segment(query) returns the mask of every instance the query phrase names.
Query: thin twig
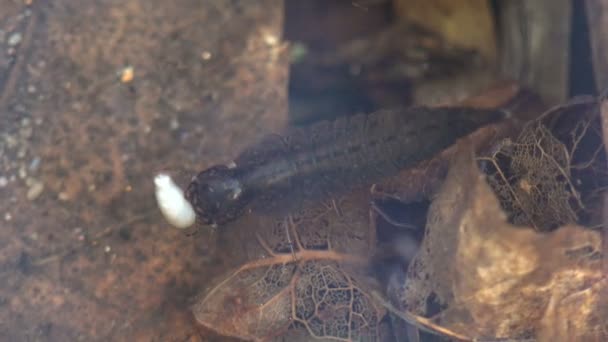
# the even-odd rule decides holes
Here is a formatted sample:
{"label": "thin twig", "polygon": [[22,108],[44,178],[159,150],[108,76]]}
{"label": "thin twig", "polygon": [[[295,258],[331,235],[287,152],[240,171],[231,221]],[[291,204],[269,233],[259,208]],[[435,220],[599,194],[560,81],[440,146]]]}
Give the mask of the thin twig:
{"label": "thin twig", "polygon": [[456,339],[460,341],[474,341],[474,339],[455,332],[436,324],[428,319],[406,311],[402,311],[396,308],[379,294],[378,292],[372,291],[371,293],[375,300],[376,300],[388,310],[406,322],[413,325],[426,332]]}

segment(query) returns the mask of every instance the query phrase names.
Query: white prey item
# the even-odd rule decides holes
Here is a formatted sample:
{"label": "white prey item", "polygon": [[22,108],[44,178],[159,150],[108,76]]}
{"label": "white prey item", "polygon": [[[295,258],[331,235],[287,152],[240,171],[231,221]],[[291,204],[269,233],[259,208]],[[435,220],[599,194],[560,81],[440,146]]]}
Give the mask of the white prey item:
{"label": "white prey item", "polygon": [[164,217],[172,226],[183,229],[191,226],[195,223],[196,215],[192,206],[185,198],[183,192],[173,181],[169,175],[160,173],[154,178],[155,188],[155,192],[157,203]]}

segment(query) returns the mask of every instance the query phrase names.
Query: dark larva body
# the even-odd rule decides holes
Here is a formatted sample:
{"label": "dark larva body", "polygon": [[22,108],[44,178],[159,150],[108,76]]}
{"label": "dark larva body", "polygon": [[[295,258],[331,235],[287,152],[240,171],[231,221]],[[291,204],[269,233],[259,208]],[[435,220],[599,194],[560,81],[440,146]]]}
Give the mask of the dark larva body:
{"label": "dark larva body", "polygon": [[431,108],[419,107],[399,110],[387,110],[317,123],[306,127],[292,128],[282,135],[272,135],[243,152],[235,161],[237,167],[231,168],[218,166],[202,172],[195,178],[188,188],[187,195],[200,217],[207,223],[221,224],[236,219],[247,205],[254,204],[255,208],[275,209],[289,207],[289,203],[299,203],[303,200],[315,199],[373,183],[431,157],[451,145],[459,138],[469,134],[481,126],[504,118],[503,111],[462,108]]}

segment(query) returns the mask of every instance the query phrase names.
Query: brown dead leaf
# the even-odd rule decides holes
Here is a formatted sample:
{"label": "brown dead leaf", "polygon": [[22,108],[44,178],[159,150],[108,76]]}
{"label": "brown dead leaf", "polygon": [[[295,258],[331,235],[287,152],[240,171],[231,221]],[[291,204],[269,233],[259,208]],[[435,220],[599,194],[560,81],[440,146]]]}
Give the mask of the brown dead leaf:
{"label": "brown dead leaf", "polygon": [[359,340],[374,341],[379,340],[379,324],[385,310],[370,297],[375,285],[363,276],[361,271],[367,263],[375,242],[375,226],[371,223],[368,208],[369,198],[363,190],[340,199],[317,204],[283,218],[277,219],[252,214],[230,228],[230,236],[237,240],[249,260],[241,266],[222,276],[217,285],[204,293],[194,307],[195,318],[200,324],[221,334],[249,340],[268,340],[280,336],[306,333],[315,338],[324,338],[344,341]]}
{"label": "brown dead leaf", "polygon": [[488,181],[498,196],[502,207],[509,214],[509,222],[519,225],[528,225],[540,230],[549,231],[560,226],[577,222],[592,227],[601,224],[599,205],[602,191],[606,188],[606,167],[597,100],[592,97],[578,97],[545,112],[536,119],[526,124],[516,138],[499,143],[490,153],[482,157],[484,173],[489,174]]}
{"label": "brown dead leaf", "polygon": [[429,210],[427,233],[420,252],[410,268],[403,298],[406,307],[418,313],[425,313],[427,299],[433,294],[446,308],[434,320],[441,325],[472,338],[537,338],[568,341],[607,338],[606,322],[598,316],[598,309],[603,303],[600,289],[605,286],[600,267],[601,241],[599,233],[579,226],[566,226],[548,234],[539,233],[528,227],[519,227],[508,224],[496,197],[473,162],[469,147],[467,153],[460,153],[450,171],[441,191]]}

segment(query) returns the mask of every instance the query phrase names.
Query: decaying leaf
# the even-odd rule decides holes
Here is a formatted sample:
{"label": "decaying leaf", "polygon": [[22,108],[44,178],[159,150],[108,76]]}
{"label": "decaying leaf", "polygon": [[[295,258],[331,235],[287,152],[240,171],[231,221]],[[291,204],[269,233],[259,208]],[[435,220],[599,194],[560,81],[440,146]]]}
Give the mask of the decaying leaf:
{"label": "decaying leaf", "polygon": [[369,197],[363,190],[342,198],[309,206],[302,210],[280,219],[251,215],[232,232],[240,237],[249,260],[237,269],[226,274],[216,286],[203,294],[193,309],[199,323],[222,334],[255,341],[268,340],[285,335],[301,335],[302,331],[315,338],[347,341],[356,340],[374,341],[379,340],[379,324],[385,310],[372,299],[371,292],[375,286],[363,273],[375,242],[375,226],[370,224]]}
{"label": "decaying leaf", "polygon": [[600,269],[601,239],[598,232],[573,225],[562,227],[551,233],[539,233],[529,227],[515,226],[508,223],[496,197],[473,161],[471,152],[458,155],[438,196],[431,205],[428,216],[427,232],[421,250],[410,267],[400,306],[419,314],[427,314],[427,302],[433,296],[444,309],[433,318],[436,323],[472,338],[540,338],[544,340],[605,340],[608,336],[608,322],[604,319],[607,309],[605,296],[600,295],[607,284]]}
{"label": "decaying leaf", "polygon": [[[552,229],[560,225],[577,222],[578,216],[570,201],[578,197],[578,191],[571,184],[571,179],[569,155],[567,150],[561,142],[542,124],[536,123],[525,128],[519,138],[514,142],[506,141],[488,160],[495,171],[489,179],[493,189],[498,192],[502,205],[510,214],[513,223],[522,225],[527,224],[541,230]],[[509,170],[512,174],[505,174],[504,170],[498,165],[500,158],[507,158],[509,162]]]}
{"label": "decaying leaf", "polygon": [[517,138],[503,141],[486,157],[482,157],[484,172],[489,175],[488,180],[491,186],[497,194],[503,209],[508,213],[510,222],[519,225],[528,225],[543,231],[550,231],[560,226],[582,221],[588,223],[592,220],[594,202],[598,201],[599,190],[606,186],[606,169],[597,104],[595,98],[585,97],[572,100],[564,105],[553,108],[525,126]]}

